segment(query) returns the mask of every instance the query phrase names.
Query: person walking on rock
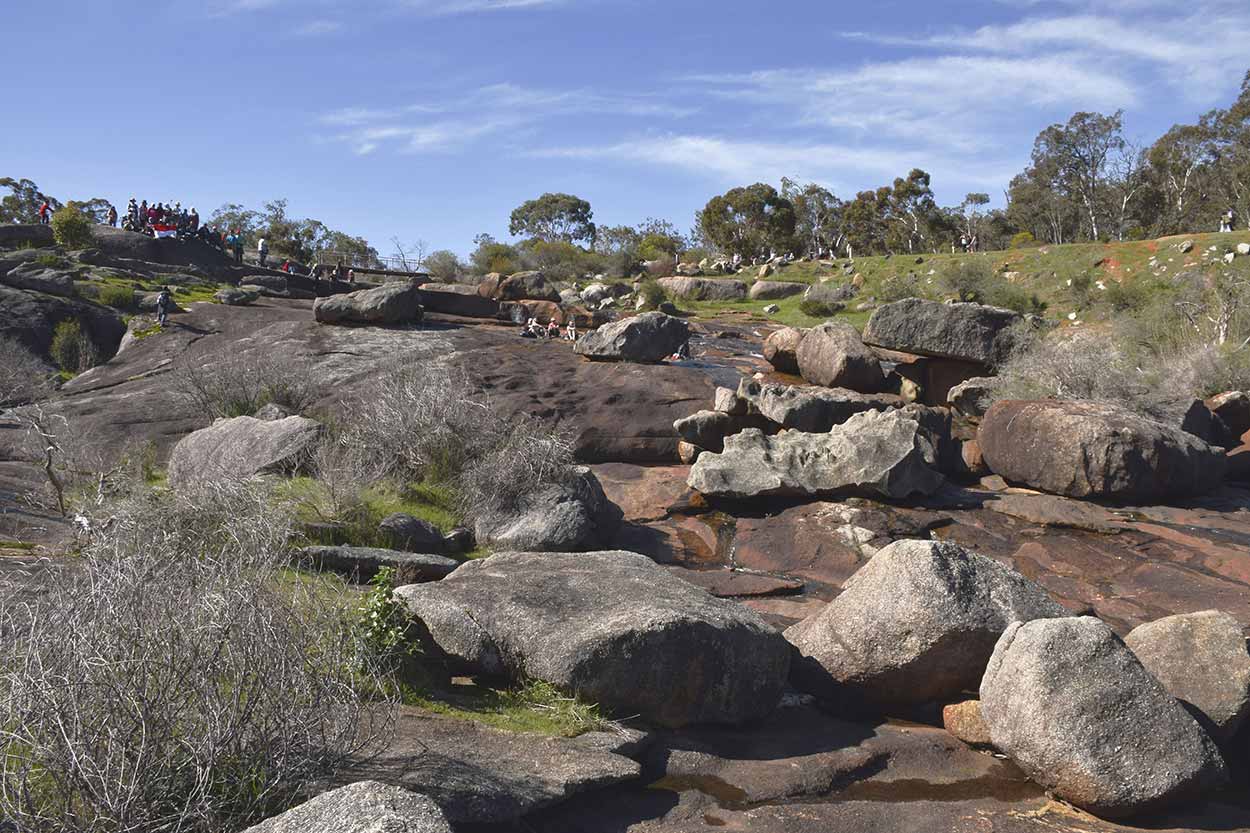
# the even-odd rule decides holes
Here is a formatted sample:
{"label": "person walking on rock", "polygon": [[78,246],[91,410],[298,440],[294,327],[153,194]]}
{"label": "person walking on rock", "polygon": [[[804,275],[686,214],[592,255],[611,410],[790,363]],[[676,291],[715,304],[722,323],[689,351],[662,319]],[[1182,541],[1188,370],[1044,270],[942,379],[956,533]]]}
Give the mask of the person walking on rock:
{"label": "person walking on rock", "polygon": [[161,289],[156,302],[158,325],[163,328],[166,322],[169,311],[172,304],[172,300],[169,287],[166,286]]}
{"label": "person walking on rock", "polygon": [[262,268],[265,267],[268,251],[267,241],[262,237],[258,242],[257,247],[259,260],[259,264]]}

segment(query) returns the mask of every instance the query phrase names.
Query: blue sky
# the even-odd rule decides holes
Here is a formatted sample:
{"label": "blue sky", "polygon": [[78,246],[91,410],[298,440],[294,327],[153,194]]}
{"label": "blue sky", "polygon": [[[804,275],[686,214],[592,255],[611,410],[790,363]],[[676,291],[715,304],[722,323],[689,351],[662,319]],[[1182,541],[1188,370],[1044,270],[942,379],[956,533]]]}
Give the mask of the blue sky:
{"label": "blue sky", "polygon": [[385,255],[393,237],[466,253],[479,231],[505,238],[511,208],[545,191],[569,191],[590,200],[600,224],[634,223],[654,215],[686,228],[709,197],[735,185],[791,177],[822,182],[845,198],[921,167],[931,172],[940,202],[952,205],[973,189],[996,197],[1026,162],[1036,133],[1078,110],[1126,111],[1127,134],[1147,143],[1172,124],[1231,101],[1249,65],[1250,4],[1242,0],[1062,0],[992,0],[942,4],[915,0],[764,2],[659,0],[164,0],[160,3],[95,0],[8,1],[0,17],[5,44],[5,128],[0,131],[0,176],[27,176],[58,197],[179,199],[207,213],[228,200],[256,207],[269,198],[287,197],[290,211],[369,238]]}

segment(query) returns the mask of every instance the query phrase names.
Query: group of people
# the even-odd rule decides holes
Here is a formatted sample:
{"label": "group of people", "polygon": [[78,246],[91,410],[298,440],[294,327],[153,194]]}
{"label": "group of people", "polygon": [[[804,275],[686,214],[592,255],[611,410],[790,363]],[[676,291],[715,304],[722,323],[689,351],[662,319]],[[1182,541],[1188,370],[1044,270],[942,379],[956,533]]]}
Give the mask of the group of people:
{"label": "group of people", "polygon": [[[554,340],[561,337],[560,327],[554,315],[545,326],[540,324],[536,316],[528,319],[521,332],[522,338],[547,339]],[[576,341],[578,336],[574,317],[570,316],[565,327],[563,336],[564,340]]]}
{"label": "group of people", "polygon": [[[149,204],[146,199],[139,202],[132,196],[128,202],[126,214],[121,226],[127,230],[159,237],[196,237],[200,230],[200,218],[195,208],[184,209],[179,201],[172,204],[156,202]],[[110,206],[108,224],[116,227],[118,218],[116,210]]]}

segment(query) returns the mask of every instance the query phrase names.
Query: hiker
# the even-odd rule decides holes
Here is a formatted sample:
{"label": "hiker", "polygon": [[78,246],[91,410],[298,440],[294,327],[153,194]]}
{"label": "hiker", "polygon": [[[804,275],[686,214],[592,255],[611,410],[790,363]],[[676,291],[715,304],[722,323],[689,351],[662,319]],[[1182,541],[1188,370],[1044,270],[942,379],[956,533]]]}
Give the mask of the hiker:
{"label": "hiker", "polygon": [[156,304],[157,312],[158,325],[162,327],[165,325],[168,314],[172,304],[172,300],[170,290],[168,286],[163,286],[158,296]]}
{"label": "hiker", "polygon": [[280,270],[290,275],[291,269],[290,260],[284,260],[280,268]]}
{"label": "hiker", "polygon": [[554,315],[549,321],[546,331],[546,337],[553,340],[559,337],[559,326]]}
{"label": "hiker", "polygon": [[1235,213],[1231,207],[1221,217],[1220,233],[1232,232],[1235,219]]}
{"label": "hiker", "polygon": [[259,264],[262,268],[265,267],[268,253],[268,246],[265,239],[261,238],[258,242],[257,247],[259,262]]}
{"label": "hiker", "polygon": [[114,228],[117,227],[118,219],[118,213],[115,207],[110,204],[107,214],[107,224]]}
{"label": "hiker", "polygon": [[196,209],[192,207],[188,216],[188,223],[191,231],[194,232],[198,231],[200,223],[200,218]]}
{"label": "hiker", "polygon": [[49,225],[49,220],[50,206],[48,201],[45,199],[38,210],[39,217],[41,225]]}
{"label": "hiker", "polygon": [[233,247],[235,263],[243,264],[243,235],[237,228],[233,232],[234,240]]}
{"label": "hiker", "polygon": [[348,268],[347,279],[348,283],[355,283],[355,274],[354,269]]}
{"label": "hiker", "polygon": [[577,331],[574,317],[571,315],[567,322],[565,333],[565,338],[570,341],[575,342],[577,339]]}

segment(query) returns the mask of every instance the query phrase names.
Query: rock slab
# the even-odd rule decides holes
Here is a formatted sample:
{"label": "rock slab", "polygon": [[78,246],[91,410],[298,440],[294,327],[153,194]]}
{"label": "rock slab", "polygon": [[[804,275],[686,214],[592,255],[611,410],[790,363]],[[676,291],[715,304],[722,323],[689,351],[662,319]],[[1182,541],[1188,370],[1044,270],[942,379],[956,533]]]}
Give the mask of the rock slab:
{"label": "rock slab", "polygon": [[737,723],[765,716],[776,706],[785,683],[791,654],[783,638],[754,613],[735,603],[719,599],[675,577],[647,557],[628,552],[612,551],[580,554],[506,553],[467,563],[442,582],[403,587],[396,591],[411,616],[425,627],[430,649],[442,652],[452,664],[474,673],[543,681],[622,715],[639,715],[650,723],[673,727],[694,723]]}
{"label": "rock slab", "polygon": [[945,303],[912,298],[884,305],[875,310],[864,331],[863,338],[866,344],[913,354],[977,362],[992,367],[1006,360],[1013,346],[1011,327],[1022,320],[1022,316],[1010,310],[971,303]]}
{"label": "rock slab", "polygon": [[1222,453],[1180,428],[1161,424],[1108,403],[1080,401],[1013,401],[995,402],[983,418],[976,436],[986,463],[992,471],[1009,481],[1054,494],[1072,497],[1095,497],[1142,501],[1202,494],[1218,486],[1226,467]]}
{"label": "rock slab", "polygon": [[689,340],[689,327],[684,320],[659,312],[649,312],[603,326],[579,338],[575,346],[575,353],[594,360],[622,361],[642,363],[658,363],[674,353]]}
{"label": "rock slab", "polygon": [[881,390],[885,380],[881,365],[875,353],[865,346],[855,328],[846,322],[835,321],[822,324],[807,331],[797,348],[796,357],[800,373],[804,379],[810,383],[827,387],[843,388],[866,393],[874,393]]}
{"label": "rock slab", "polygon": [[226,419],[218,419],[211,426],[194,432],[183,438],[173,449],[168,466],[168,481],[174,489],[223,478],[242,479],[260,474],[285,473],[296,470],[305,460],[322,433],[321,423],[297,415],[273,421],[260,420],[249,415]]}
{"label": "rock slab", "polygon": [[420,285],[414,282],[397,281],[374,288],[316,299],[313,306],[315,320],[322,323],[357,325],[390,325],[419,323],[423,316]]}
{"label": "rock slab", "polygon": [[545,486],[523,497],[517,506],[483,515],[475,522],[474,535],[479,544],[497,549],[570,552],[598,549],[608,545],[619,531],[623,517],[622,510],[607,498],[596,476],[587,467],[576,467],[567,481]]}
{"label": "rock slab", "polygon": [[771,437],[754,428],[726,438],[722,454],[704,453],[691,469],[687,485],[707,496],[737,499],[776,496],[820,496],[845,492],[864,493],[893,498],[933,494],[944,481],[937,469],[937,453],[929,436],[915,419],[894,411],[868,411],[854,415],[824,435],[790,431]]}

